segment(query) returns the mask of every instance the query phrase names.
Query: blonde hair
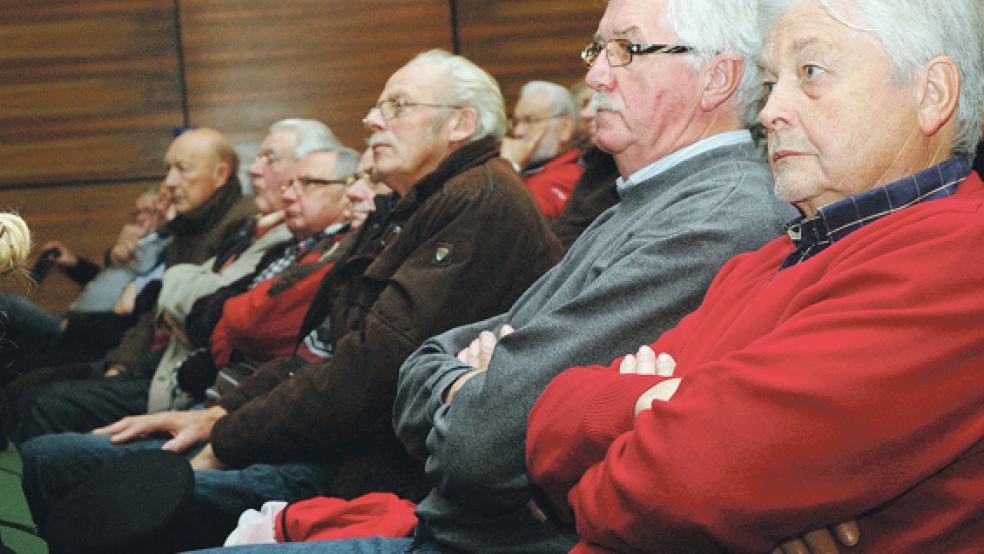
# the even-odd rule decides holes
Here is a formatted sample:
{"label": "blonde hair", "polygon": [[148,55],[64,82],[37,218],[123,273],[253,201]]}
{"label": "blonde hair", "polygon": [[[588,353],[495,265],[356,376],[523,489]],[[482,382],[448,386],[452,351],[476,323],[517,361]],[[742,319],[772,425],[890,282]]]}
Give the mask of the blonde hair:
{"label": "blonde hair", "polygon": [[0,274],[7,274],[23,266],[28,256],[31,246],[30,232],[26,223],[18,214],[10,212],[0,212]]}

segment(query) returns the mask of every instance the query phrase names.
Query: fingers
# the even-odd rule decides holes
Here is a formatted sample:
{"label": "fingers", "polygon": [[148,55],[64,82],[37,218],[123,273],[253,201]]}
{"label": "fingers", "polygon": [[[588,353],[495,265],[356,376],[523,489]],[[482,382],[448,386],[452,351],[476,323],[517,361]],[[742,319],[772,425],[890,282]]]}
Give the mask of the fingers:
{"label": "fingers", "polygon": [[834,538],[829,529],[823,528],[804,534],[803,539],[806,545],[807,551],[811,554],[837,554],[839,550]]}
{"label": "fingers", "polygon": [[620,364],[619,371],[622,374],[636,374],[637,362],[635,355],[629,354],[625,356]]}
{"label": "fingers", "polygon": [[802,540],[797,538],[783,543],[776,550],[783,554],[810,554]]}
{"label": "fingers", "polygon": [[676,363],[672,356],[664,352],[659,354],[656,359],[656,374],[662,376],[669,377],[674,374]]}
{"label": "fingers", "polygon": [[637,415],[644,410],[651,409],[653,402],[657,400],[664,401],[670,400],[678,388],[681,382],[681,378],[673,378],[661,382],[646,390],[639,398],[636,402],[634,409],[634,414]]}
{"label": "fingers", "polygon": [[637,364],[636,373],[642,375],[656,375],[657,363],[657,357],[653,350],[647,345],[642,345],[636,353]]}
{"label": "fingers", "polygon": [[833,527],[834,534],[841,543],[847,546],[854,546],[859,542],[860,536],[859,529],[856,520],[846,521]]}
{"label": "fingers", "polygon": [[500,339],[514,332],[516,330],[510,325],[506,324],[501,327],[499,335]]}
{"label": "fingers", "polygon": [[145,418],[137,417],[127,417],[109,426],[93,430],[93,434],[110,436],[110,442],[116,444],[127,442],[146,433],[147,429]]}
{"label": "fingers", "polygon": [[182,453],[192,446],[193,446],[201,441],[193,430],[188,428],[184,428],[171,439],[162,445],[162,449],[172,451],[178,453]]}
{"label": "fingers", "polygon": [[546,515],[533,499],[530,499],[527,503],[528,508],[535,520],[541,523],[546,523],[548,519]]}

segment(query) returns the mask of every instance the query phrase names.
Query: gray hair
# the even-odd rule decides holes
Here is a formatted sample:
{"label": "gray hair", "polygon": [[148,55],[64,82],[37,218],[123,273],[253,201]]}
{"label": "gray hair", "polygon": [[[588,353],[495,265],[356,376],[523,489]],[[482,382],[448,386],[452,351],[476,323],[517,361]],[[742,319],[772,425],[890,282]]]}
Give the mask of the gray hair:
{"label": "gray hair", "polygon": [[463,56],[454,55],[439,48],[418,54],[407,65],[418,63],[433,63],[442,69],[447,78],[440,86],[446,91],[444,101],[455,105],[471,107],[477,111],[478,118],[476,132],[470,138],[471,142],[490,136],[498,139],[505,135],[506,127],[505,104],[497,81],[487,72]]}
{"label": "gray hair", "polygon": [[330,178],[333,179],[342,179],[355,173],[361,156],[358,152],[348,147],[341,146],[336,148],[316,148],[305,153],[305,156],[317,153],[333,153],[337,155],[334,169]]}
{"label": "gray hair", "polygon": [[692,48],[692,65],[696,70],[722,52],[736,53],[743,61],[743,73],[736,92],[735,106],[742,121],[749,126],[755,124],[762,94],[762,84],[757,64],[762,50],[762,36],[757,25],[756,0],[669,0],[666,15],[668,25],[684,45]]}
{"label": "gray hair", "polygon": [[549,96],[553,107],[552,114],[560,116],[568,116],[572,117],[576,126],[578,119],[578,108],[571,92],[566,88],[558,84],[546,81],[530,81],[523,86],[520,94],[523,96],[541,91],[546,92]]}
{"label": "gray hair", "polygon": [[319,150],[327,150],[336,151],[343,147],[328,126],[318,120],[291,118],[281,120],[271,125],[269,132],[293,132],[296,136],[296,143],[294,153],[294,159],[299,160],[308,153]]}
{"label": "gray hair", "polygon": [[[873,35],[881,45],[893,65],[893,81],[897,84],[910,82],[929,60],[942,54],[954,60],[960,75],[960,95],[957,110],[957,130],[951,154],[972,156],[981,137],[982,112],[984,108],[984,12],[980,0],[950,0],[935,2],[912,0],[854,0],[863,21],[848,21],[832,4],[831,0],[816,0],[820,6],[836,20],[849,27]],[[760,24],[764,34],[768,32],[782,13],[795,4],[798,0],[761,0]]]}

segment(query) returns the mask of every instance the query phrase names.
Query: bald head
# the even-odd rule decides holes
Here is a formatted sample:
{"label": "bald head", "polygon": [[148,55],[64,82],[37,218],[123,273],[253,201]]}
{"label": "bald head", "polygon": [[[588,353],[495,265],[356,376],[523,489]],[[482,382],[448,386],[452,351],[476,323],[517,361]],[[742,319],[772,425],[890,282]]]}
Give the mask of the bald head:
{"label": "bald head", "polygon": [[227,138],[221,133],[213,129],[202,128],[187,131],[173,140],[164,159],[167,165],[167,173],[164,183],[169,191],[175,210],[179,215],[186,213],[203,204],[228,181],[229,177],[238,170],[238,158]]}

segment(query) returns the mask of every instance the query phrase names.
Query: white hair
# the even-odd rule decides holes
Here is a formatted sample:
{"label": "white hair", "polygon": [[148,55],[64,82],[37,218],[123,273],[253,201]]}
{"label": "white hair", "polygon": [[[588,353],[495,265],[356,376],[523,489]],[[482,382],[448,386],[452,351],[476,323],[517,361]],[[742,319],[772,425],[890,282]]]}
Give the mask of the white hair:
{"label": "white hair", "polygon": [[317,153],[332,153],[336,154],[336,159],[334,168],[330,179],[342,179],[351,175],[356,172],[358,164],[362,155],[353,149],[343,146],[338,148],[317,148],[306,153],[305,156]]}
{"label": "white hair", "polygon": [[477,111],[478,119],[475,133],[470,138],[471,142],[490,136],[499,139],[505,134],[506,128],[505,103],[497,81],[487,72],[466,58],[440,49],[435,49],[419,54],[410,61],[408,65],[419,63],[433,63],[442,69],[446,77],[440,84],[440,89],[446,91],[444,101],[458,106],[471,107]]}
{"label": "white hair", "polygon": [[18,214],[10,212],[0,212],[0,274],[7,274],[23,266],[28,256],[31,246],[31,236],[27,225]]}
{"label": "white hair", "polygon": [[270,127],[269,132],[293,132],[297,138],[293,155],[295,160],[299,160],[308,153],[318,150],[329,150],[336,151],[343,147],[328,126],[318,120],[308,119],[291,118],[278,121]]}
{"label": "white hair", "polygon": [[546,92],[549,96],[553,115],[562,116],[568,116],[572,117],[576,125],[578,118],[578,109],[573,96],[567,88],[555,83],[546,81],[529,81],[521,89],[521,97],[541,91]]}
{"label": "white hair", "polygon": [[743,62],[743,73],[736,92],[735,106],[741,119],[750,126],[755,124],[762,94],[762,85],[757,65],[761,53],[763,41],[757,23],[756,0],[670,0],[666,12],[667,25],[678,37],[682,45],[692,47],[692,64],[695,69],[710,61],[717,55],[724,52],[734,53],[740,56]]}
{"label": "white hair", "polygon": [[[845,25],[860,31],[870,33],[881,45],[893,65],[893,81],[897,84],[907,83],[934,57],[944,55],[954,60],[960,75],[960,95],[957,110],[957,131],[951,153],[957,155],[972,156],[981,137],[982,112],[984,108],[984,9],[980,0],[852,0],[861,15],[862,21],[850,21],[834,7],[832,0],[815,0],[831,17]],[[761,0],[760,24],[764,35],[769,31],[783,12],[803,0]]]}

